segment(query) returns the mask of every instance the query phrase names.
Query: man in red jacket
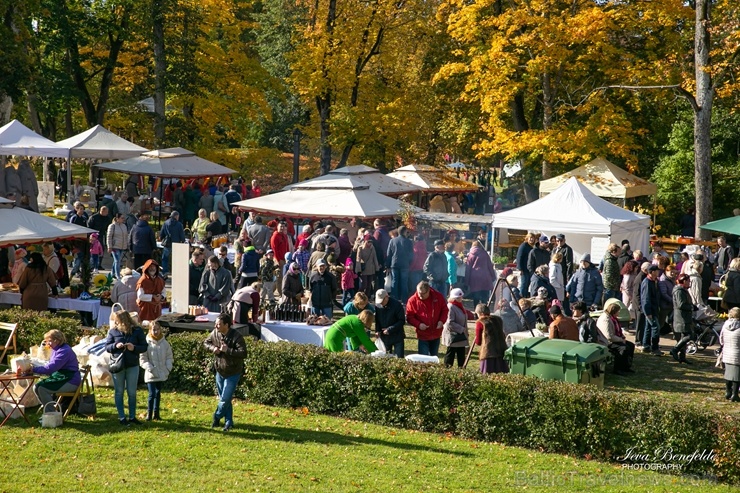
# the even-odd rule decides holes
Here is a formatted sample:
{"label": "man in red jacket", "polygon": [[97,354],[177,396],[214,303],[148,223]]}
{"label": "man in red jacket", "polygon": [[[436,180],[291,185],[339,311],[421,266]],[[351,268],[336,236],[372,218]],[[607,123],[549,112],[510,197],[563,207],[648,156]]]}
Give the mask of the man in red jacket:
{"label": "man in red jacket", "polygon": [[416,330],[419,354],[438,356],[440,340],[444,324],[448,316],[447,302],[442,294],[432,288],[427,281],[421,281],[416,288],[416,293],[410,297],[407,303],[407,320]]}
{"label": "man in red jacket", "polygon": [[280,268],[278,273],[278,277],[276,282],[279,297],[282,295],[282,274],[283,268],[286,262],[286,253],[292,253],[292,245],[286,231],[286,224],[281,222],[277,224],[277,229],[272,235],[270,241],[270,246],[273,251]]}

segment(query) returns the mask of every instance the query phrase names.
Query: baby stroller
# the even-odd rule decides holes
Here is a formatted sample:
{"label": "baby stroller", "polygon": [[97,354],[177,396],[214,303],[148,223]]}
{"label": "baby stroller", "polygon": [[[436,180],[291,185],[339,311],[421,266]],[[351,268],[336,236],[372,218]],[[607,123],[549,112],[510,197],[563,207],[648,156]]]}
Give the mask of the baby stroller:
{"label": "baby stroller", "polygon": [[695,328],[692,338],[686,345],[686,354],[691,355],[695,354],[698,350],[702,351],[708,347],[718,343],[719,339],[719,332],[717,328],[718,322],[718,313],[707,306],[699,306],[695,312],[693,317]]}

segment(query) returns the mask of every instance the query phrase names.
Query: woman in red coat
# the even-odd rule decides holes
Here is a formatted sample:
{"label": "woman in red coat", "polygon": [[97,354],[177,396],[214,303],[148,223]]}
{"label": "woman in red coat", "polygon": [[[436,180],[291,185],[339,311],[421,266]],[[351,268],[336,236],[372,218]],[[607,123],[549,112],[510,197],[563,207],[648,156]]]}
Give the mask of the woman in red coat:
{"label": "woman in red coat", "polygon": [[150,259],[144,265],[142,269],[143,273],[137,284],[137,305],[139,309],[139,318],[141,322],[147,320],[151,321],[155,320],[161,315],[162,309],[162,303],[166,300],[165,282],[163,278],[159,275],[160,267],[154,260]]}

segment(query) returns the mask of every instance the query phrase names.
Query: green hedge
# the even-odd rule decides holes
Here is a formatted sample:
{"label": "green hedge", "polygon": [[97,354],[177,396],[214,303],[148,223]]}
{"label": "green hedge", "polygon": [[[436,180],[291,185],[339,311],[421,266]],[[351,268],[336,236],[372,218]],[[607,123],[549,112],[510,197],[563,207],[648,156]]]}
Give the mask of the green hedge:
{"label": "green hedge", "polygon": [[18,324],[16,332],[17,336],[18,352],[27,351],[31,346],[38,345],[43,341],[43,335],[50,330],[56,329],[61,330],[70,345],[75,345],[83,334],[79,319],[64,317],[48,313],[25,310],[18,307],[14,307],[6,310],[0,310],[0,322]]}
{"label": "green hedge", "polygon": [[[693,462],[684,466],[680,472],[714,476],[726,482],[740,482],[740,420],[688,405],[679,406],[651,397],[600,390],[592,387],[511,375],[481,376],[477,372],[448,369],[441,365],[415,364],[395,359],[375,359],[352,353],[329,353],[315,346],[249,341],[245,372],[237,394],[259,404],[297,408],[306,407],[312,412],[335,415],[391,426],[434,432],[452,432],[466,438],[499,442],[543,451],[564,453],[614,462],[630,448],[645,453],[672,448],[675,453],[690,454],[695,451],[715,450],[715,460]],[[175,367],[170,378],[169,388],[212,396],[215,391],[210,355],[203,349],[204,334],[174,334],[169,336],[175,355]]]}

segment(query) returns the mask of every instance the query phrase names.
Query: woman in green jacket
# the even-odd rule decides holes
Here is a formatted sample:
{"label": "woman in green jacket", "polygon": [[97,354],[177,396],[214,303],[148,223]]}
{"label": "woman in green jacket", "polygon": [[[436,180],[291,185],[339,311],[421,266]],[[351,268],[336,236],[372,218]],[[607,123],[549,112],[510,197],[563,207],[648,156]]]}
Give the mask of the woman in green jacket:
{"label": "woman in green jacket", "polygon": [[345,339],[349,339],[351,350],[355,350],[359,349],[368,352],[375,352],[377,348],[367,335],[366,330],[371,328],[375,317],[373,313],[368,310],[364,310],[358,315],[348,315],[333,324],[326,333],[324,343],[324,347],[332,352],[341,352],[345,350],[344,345]]}

